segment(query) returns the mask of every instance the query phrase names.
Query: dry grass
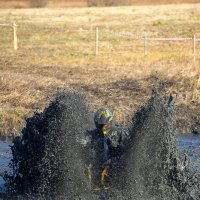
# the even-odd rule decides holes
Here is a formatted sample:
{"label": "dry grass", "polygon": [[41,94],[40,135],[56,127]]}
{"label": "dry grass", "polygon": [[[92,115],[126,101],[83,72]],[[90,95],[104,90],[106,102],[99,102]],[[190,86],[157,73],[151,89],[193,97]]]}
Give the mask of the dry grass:
{"label": "dry grass", "polygon": [[[19,42],[19,50],[14,51],[12,41],[13,33],[11,27],[0,27],[0,41],[2,49],[0,53],[0,134],[10,136],[17,133],[24,125],[24,117],[32,115],[34,111],[44,109],[55,95],[56,91],[62,88],[78,90],[86,94],[93,110],[102,106],[108,107],[115,112],[115,120],[123,122],[144,103],[146,102],[151,92],[152,85],[160,79],[166,83],[168,89],[174,93],[178,93],[177,122],[179,126],[187,131],[193,123],[200,123],[199,102],[200,98],[199,83],[199,58],[200,43],[196,43],[197,51],[196,65],[193,64],[192,47],[192,42],[147,42],[148,54],[144,59],[143,50],[143,41],[104,33],[100,33],[100,53],[98,57],[95,56],[95,32],[67,32],[67,30],[80,29],[95,30],[96,25],[102,30],[110,30],[126,32],[142,35],[146,32],[149,37],[192,37],[194,33],[200,39],[200,26],[199,22],[200,4],[191,5],[143,6],[108,8],[38,9],[1,10],[0,17],[2,23],[11,23],[15,22],[19,25],[17,31]],[[43,27],[61,27],[65,30],[51,30]]]}
{"label": "dry grass", "polygon": [[[195,3],[199,3],[200,1],[200,0],[141,0],[126,0],[126,1],[122,0],[118,0],[118,4],[116,5],[127,5],[127,1],[128,2],[128,5],[149,5],[172,4],[178,4]],[[48,8],[59,8],[78,7],[87,7],[91,4],[87,2],[91,2],[93,0],[49,0],[46,2],[48,2],[46,6]],[[33,5],[29,2],[33,2],[36,0],[0,0],[0,8],[31,8],[32,6]],[[94,0],[95,2],[99,2],[98,5],[102,5],[102,1],[103,2],[107,0],[101,1],[103,0]]]}

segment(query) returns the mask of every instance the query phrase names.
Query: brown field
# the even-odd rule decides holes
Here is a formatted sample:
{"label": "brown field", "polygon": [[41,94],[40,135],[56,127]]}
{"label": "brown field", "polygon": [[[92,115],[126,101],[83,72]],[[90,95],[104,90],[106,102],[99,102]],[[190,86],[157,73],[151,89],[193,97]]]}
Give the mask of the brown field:
{"label": "brown field", "polygon": [[[181,133],[188,132],[192,126],[200,123],[200,78],[199,74],[200,48],[200,42],[196,42],[196,63],[193,62],[193,41],[147,41],[147,56],[144,58],[144,41],[100,32],[99,39],[99,56],[95,56],[95,32],[68,32],[68,30],[88,30],[93,31],[97,25],[100,30],[127,32],[139,35],[146,33],[148,37],[191,37],[195,34],[196,38],[200,38],[200,4],[183,4],[185,5],[142,6],[107,8],[40,9],[5,9],[0,12],[1,23],[11,23],[16,22],[19,47],[17,51],[13,50],[13,27],[0,27],[0,41],[1,45],[0,60],[0,134],[11,137],[18,133],[25,124],[24,118],[32,115],[36,111],[42,111],[49,103],[60,89],[73,89],[85,94],[93,111],[97,108],[104,106],[108,107],[114,112],[115,120],[125,123],[136,110],[148,100],[153,85],[161,80],[165,83],[168,91],[177,94],[177,103],[176,121]],[[61,29],[51,29],[56,27]]]}
{"label": "brown field", "polygon": [[[48,1],[47,5],[44,7],[51,8],[58,8],[77,7],[87,7],[88,5],[88,1],[90,1],[91,0],[44,0],[46,1]],[[127,0],[129,5],[147,5],[172,4],[176,4],[195,3],[200,3],[200,0],[141,0]],[[32,2],[35,0],[0,0],[0,8],[31,8],[32,6],[30,2]],[[122,5],[126,5],[123,0],[121,0],[121,3],[118,4]],[[41,1],[45,1],[43,0],[41,0]]]}

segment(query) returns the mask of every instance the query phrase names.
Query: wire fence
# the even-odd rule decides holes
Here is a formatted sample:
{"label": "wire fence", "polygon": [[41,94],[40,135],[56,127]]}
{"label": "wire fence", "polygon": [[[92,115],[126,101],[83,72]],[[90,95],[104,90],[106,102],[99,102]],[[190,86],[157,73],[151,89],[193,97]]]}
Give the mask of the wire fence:
{"label": "wire fence", "polygon": [[[196,57],[199,56],[199,47],[197,48],[198,41],[200,43],[200,38],[196,38],[194,34],[193,37],[148,37],[146,33],[140,35],[124,32],[122,32],[100,29],[97,27],[94,29],[86,30],[82,28],[76,29],[71,29],[56,27],[46,27],[34,25],[25,25],[18,25],[14,22],[13,24],[0,24],[0,27],[13,27],[13,36],[8,37],[12,37],[14,50],[25,47],[26,46],[30,47],[48,45],[46,46],[57,45],[62,45],[69,48],[69,49],[74,50],[77,48],[77,43],[75,46],[75,42],[79,42],[79,52],[81,52],[81,48],[85,52],[94,54],[98,57],[100,54],[115,53],[121,53],[126,52],[133,53],[139,53],[145,56],[154,51],[165,52],[168,48],[173,53],[173,47],[175,43],[182,42],[178,44],[180,48],[179,50],[175,49],[174,52],[182,54],[184,53],[192,55],[194,63],[196,61]],[[24,31],[23,36],[20,36],[20,30],[27,29],[31,31]],[[166,41],[169,43],[162,43],[162,47],[160,49],[158,42],[162,42]],[[90,34],[89,36],[84,37],[83,34]],[[59,32],[57,36],[55,36],[55,32]],[[11,38],[7,41],[11,42]],[[190,45],[190,51],[188,48]],[[18,39],[19,36],[20,42]],[[185,47],[183,44],[184,41]],[[81,38],[80,33],[82,36]]]}

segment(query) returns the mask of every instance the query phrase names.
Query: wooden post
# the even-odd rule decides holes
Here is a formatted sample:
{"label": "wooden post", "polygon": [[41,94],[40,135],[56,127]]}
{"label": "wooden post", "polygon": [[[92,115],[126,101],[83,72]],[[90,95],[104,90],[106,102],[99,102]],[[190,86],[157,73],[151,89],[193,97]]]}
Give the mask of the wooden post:
{"label": "wooden post", "polygon": [[199,87],[200,85],[200,74],[197,82],[197,87]]}
{"label": "wooden post", "polygon": [[146,57],[147,53],[147,34],[145,32],[144,41],[144,57]]}
{"label": "wooden post", "polygon": [[196,58],[196,39],[194,34],[193,39],[193,60],[195,64]]}
{"label": "wooden post", "polygon": [[13,33],[14,37],[14,50],[17,50],[18,49],[18,45],[17,34],[17,30],[16,26],[17,26],[14,21],[13,26],[13,31],[14,35]]}
{"label": "wooden post", "polygon": [[100,55],[99,54],[99,30],[97,26],[96,31],[96,56]]}

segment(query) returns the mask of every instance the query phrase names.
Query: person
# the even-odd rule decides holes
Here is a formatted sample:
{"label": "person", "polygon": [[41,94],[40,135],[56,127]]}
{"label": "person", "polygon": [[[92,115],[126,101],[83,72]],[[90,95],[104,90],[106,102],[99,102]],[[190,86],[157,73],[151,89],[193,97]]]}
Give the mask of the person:
{"label": "person", "polygon": [[[100,108],[95,112],[94,117],[94,121],[96,128],[87,132],[87,141],[89,141],[90,147],[93,153],[92,152],[90,167],[90,172],[92,167],[93,168],[99,178],[98,177],[99,180],[101,175],[102,177],[102,169],[106,168],[108,170],[107,166],[112,167],[119,167],[120,164],[121,166],[121,157],[126,148],[126,146],[129,140],[129,132],[123,127],[119,125],[113,123],[113,115],[109,109],[105,108]],[[105,175],[107,172],[104,171]]]}

